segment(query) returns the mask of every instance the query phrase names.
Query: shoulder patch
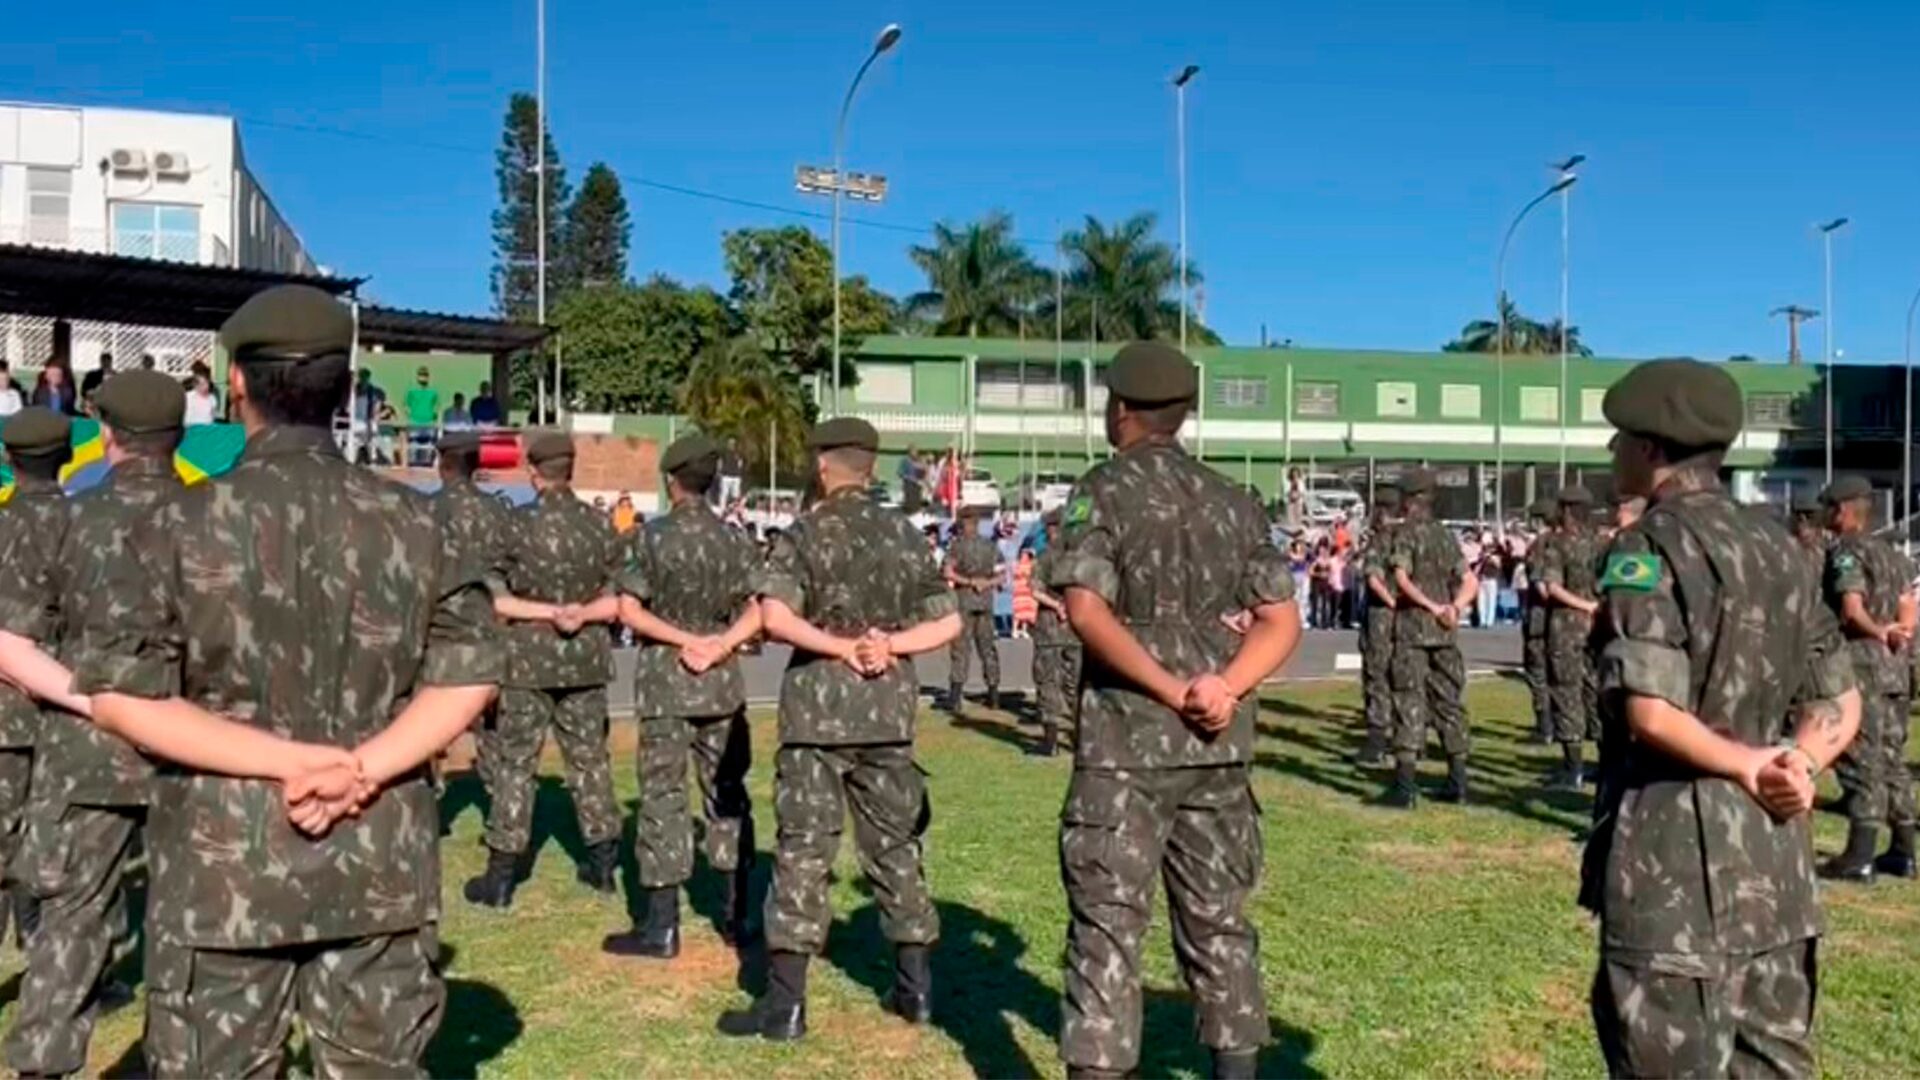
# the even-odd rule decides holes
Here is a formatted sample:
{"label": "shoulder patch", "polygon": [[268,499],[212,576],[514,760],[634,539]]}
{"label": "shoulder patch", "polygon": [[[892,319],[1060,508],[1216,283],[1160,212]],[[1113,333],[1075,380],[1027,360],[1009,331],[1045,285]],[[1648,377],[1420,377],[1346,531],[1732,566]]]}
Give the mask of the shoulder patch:
{"label": "shoulder patch", "polygon": [[1839,551],[1834,554],[1832,559],[1835,570],[1839,572],[1850,572],[1858,566],[1858,558],[1851,551]]}
{"label": "shoulder patch", "polygon": [[1092,501],[1090,495],[1082,494],[1072,499],[1065,512],[1064,519],[1066,524],[1071,525],[1083,524],[1091,519],[1092,509]]}
{"label": "shoulder patch", "polygon": [[1608,558],[1599,584],[1601,589],[1620,589],[1645,592],[1653,590],[1659,581],[1662,564],[1660,557],[1649,553],[1613,553]]}

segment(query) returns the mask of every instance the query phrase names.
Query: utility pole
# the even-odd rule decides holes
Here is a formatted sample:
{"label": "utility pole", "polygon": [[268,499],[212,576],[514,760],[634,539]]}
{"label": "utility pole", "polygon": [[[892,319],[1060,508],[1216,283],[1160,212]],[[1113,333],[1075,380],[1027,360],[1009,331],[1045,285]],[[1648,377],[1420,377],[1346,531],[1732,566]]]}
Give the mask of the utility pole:
{"label": "utility pole", "polygon": [[1790,365],[1798,365],[1803,361],[1799,343],[1799,328],[1801,323],[1819,317],[1820,311],[1791,304],[1774,309],[1770,314],[1774,316],[1786,316],[1789,328],[1789,348],[1788,361]]}

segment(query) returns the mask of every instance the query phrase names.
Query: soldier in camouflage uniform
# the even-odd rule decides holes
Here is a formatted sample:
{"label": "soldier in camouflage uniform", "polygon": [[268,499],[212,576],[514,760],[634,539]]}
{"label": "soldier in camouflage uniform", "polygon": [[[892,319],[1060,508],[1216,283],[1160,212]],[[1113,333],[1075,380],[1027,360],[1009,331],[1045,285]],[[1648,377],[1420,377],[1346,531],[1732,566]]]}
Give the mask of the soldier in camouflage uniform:
{"label": "soldier in camouflage uniform", "polygon": [[1031,580],[1039,611],[1032,631],[1034,672],[1043,740],[1034,752],[1051,758],[1057,751],[1059,732],[1076,730],[1083,658],[1081,644],[1068,622],[1064,601],[1047,583],[1062,555],[1062,509],[1056,508],[1043,516],[1047,547],[1034,565]]}
{"label": "soldier in camouflage uniform", "polygon": [[27,969],[19,995],[20,1008],[6,1042],[7,1065],[20,1075],[65,1075],[81,1071],[102,997],[125,1000],[125,987],[107,987],[106,974],[129,930],[122,876],[137,834],[144,824],[153,768],[136,749],[92,725],[90,702],[71,693],[74,644],[68,629],[88,622],[87,607],[111,602],[103,578],[131,527],[181,487],[171,459],[181,436],[186,394],[178,381],[154,371],[133,371],[112,376],[95,395],[110,472],[105,481],[71,503],[70,524],[53,559],[40,562],[31,551],[9,552],[5,563],[19,576],[17,587],[0,593],[0,671],[44,703],[23,849],[17,861],[24,883],[42,903],[42,926],[27,944]]}
{"label": "soldier in camouflage uniform", "polygon": [[1391,677],[1395,717],[1395,776],[1381,802],[1408,809],[1417,802],[1416,772],[1430,723],[1439,736],[1449,761],[1449,778],[1440,798],[1455,803],[1467,801],[1467,768],[1470,743],[1464,705],[1465,665],[1457,644],[1457,628],[1479,585],[1457,541],[1432,515],[1433,474],[1418,469],[1402,480],[1406,520],[1397,528],[1388,560],[1399,594]]}
{"label": "soldier in camouflage uniform", "polygon": [[348,395],[353,318],[343,305],[310,286],[279,286],[250,299],[221,328],[220,343],[232,360],[229,396],[250,437],[230,472],[166,499],[123,534],[71,633],[75,693],[90,694],[95,723],[165,762],[153,785],[147,843],[149,857],[146,1064],[157,1077],[282,1075],[287,1067],[285,1040],[297,1013],[318,1075],[422,1076],[421,1058],[439,1023],[446,996],[438,971],[438,828],[427,763],[484,708],[501,670],[480,569],[450,559],[428,499],[344,461],[328,427]]}
{"label": "soldier in camouflage uniform", "polygon": [[961,507],[954,526],[942,573],[956,592],[964,629],[950,647],[950,685],[949,708],[956,717],[963,713],[963,694],[973,651],[979,654],[990,709],[998,709],[999,659],[993,616],[993,596],[1004,568],[994,541],[980,534],[980,510],[976,507]]}
{"label": "soldier in camouflage uniform", "polygon": [[[459,546],[461,561],[476,563],[493,575],[504,572],[508,539],[512,525],[511,507],[495,496],[481,490],[475,482],[481,443],[477,432],[447,432],[438,443],[438,471],[442,485],[434,500],[436,517],[450,542]],[[494,796],[492,766],[498,752],[493,747],[497,722],[497,706],[489,706],[472,731],[474,750],[473,768],[491,802]]]}
{"label": "soldier in camouflage uniform", "polygon": [[1815,582],[1822,582],[1825,576],[1829,538],[1825,527],[1826,509],[1816,493],[1797,494],[1791,506],[1792,536]]}
{"label": "soldier in camouflage uniform", "polygon": [[1529,506],[1528,515],[1535,528],[1534,537],[1526,555],[1526,575],[1529,587],[1519,593],[1523,639],[1523,675],[1529,691],[1534,720],[1532,741],[1545,745],[1553,740],[1554,726],[1551,701],[1548,645],[1549,609],[1540,601],[1535,588],[1542,568],[1542,559],[1551,544],[1554,533],[1551,522],[1555,515],[1553,502],[1541,498]]}
{"label": "soldier in camouflage uniform", "polygon": [[744,940],[748,878],[754,853],[754,830],[745,778],[751,759],[751,741],[745,715],[745,686],[734,654],[761,629],[752,583],[759,555],[745,535],[723,524],[707,501],[717,482],[721,448],[702,435],[676,439],[661,459],[670,509],[635,532],[629,563],[621,578],[622,619],[640,639],[634,691],[640,725],[639,788],[635,846],[643,921],[629,932],[607,937],[606,952],[666,959],[678,955],[680,891],[693,872],[694,848],[686,782],[690,759],[701,791],[708,864],[727,880],[722,936],[731,945]]}
{"label": "soldier in camouflage uniform", "polygon": [[605,624],[618,618],[618,579],[626,564],[626,545],[605,515],[577,497],[570,488],[575,452],[570,436],[557,431],[532,435],[527,452],[537,501],[512,515],[504,569],[489,576],[496,614],[503,619],[508,665],[492,747],[497,752],[486,832],[489,857],[485,873],[468,881],[463,893],[471,903],[502,908],[510,906],[518,879],[527,872],[535,786],[540,751],[550,728],[558,744],[586,853],[577,871],[580,882],[601,893],[616,893],[620,817],[614,800],[608,744],[608,684],[612,678],[611,633]]}
{"label": "soldier in camouflage uniform", "polygon": [[[68,529],[69,509],[59,482],[59,470],[71,459],[70,420],[54,411],[38,406],[21,410],[6,420],[0,434],[14,477],[14,490],[0,514],[0,546],[10,578],[43,595]],[[23,950],[39,921],[39,902],[32,889],[16,877],[17,856],[24,837],[24,821],[34,768],[33,751],[42,724],[39,706],[16,686],[0,681],[0,873],[7,881],[8,903],[0,906],[0,934],[10,912],[15,922],[16,939]]]}
{"label": "soldier in camouflage uniform", "polygon": [[1608,390],[1603,411],[1619,431],[1612,445],[1618,486],[1651,499],[1645,517],[1615,538],[1602,578],[1598,638],[1606,733],[1599,806],[1582,871],[1582,904],[1600,916],[1600,953],[1591,1002],[1600,1047],[1613,1076],[1814,1076],[1815,949],[1823,922],[1815,890],[1809,820],[1816,774],[1838,757],[1858,726],[1859,696],[1838,645],[1836,627],[1781,526],[1742,511],[1721,487],[1716,473],[1744,418],[1740,391],[1722,368],[1690,360],[1642,363]]}
{"label": "soldier in camouflage uniform", "polygon": [[1399,520],[1401,493],[1397,485],[1382,484],[1375,487],[1371,527],[1359,555],[1359,565],[1367,591],[1360,637],[1365,742],[1354,762],[1361,767],[1374,768],[1385,765],[1393,734],[1393,708],[1390,677],[1397,598],[1387,558]]}
{"label": "soldier in camouflage uniform", "polygon": [[[1065,511],[1065,550],[1052,576],[1088,653],[1080,732],[1061,824],[1061,863],[1069,910],[1061,1052],[1070,1076],[1123,1076],[1138,1067],[1142,1046],[1141,955],[1156,886],[1165,882],[1176,959],[1195,999],[1199,1040],[1210,1048],[1217,1077],[1253,1077],[1259,1050],[1271,1037],[1260,975],[1257,936],[1244,911],[1264,862],[1259,813],[1250,785],[1257,687],[1297,645],[1301,627],[1290,574],[1258,505],[1245,492],[1184,452],[1177,437],[1197,390],[1196,370],[1183,354],[1165,344],[1137,343],[1121,348],[1108,372],[1107,434],[1117,454],[1082,477]],[[1241,611],[1252,614],[1243,638],[1222,620]]]}
{"label": "soldier in camouflage uniform", "polygon": [[1600,538],[1590,519],[1592,496],[1583,486],[1564,487],[1558,497],[1560,520],[1538,561],[1540,577],[1533,583],[1540,603],[1549,610],[1548,645],[1554,738],[1562,750],[1563,764],[1548,783],[1559,790],[1577,791],[1581,789],[1583,765],[1582,741],[1598,739],[1599,729],[1597,690],[1590,649],[1593,616],[1598,607],[1597,580],[1603,553]]}
{"label": "soldier in camouflage uniform", "polygon": [[[1821,877],[1871,885],[1877,869],[1903,878],[1914,875],[1915,799],[1905,757],[1909,723],[1910,646],[1915,627],[1914,565],[1894,544],[1868,531],[1873,489],[1863,477],[1838,477],[1823,494],[1834,539],[1827,556],[1823,585],[1824,598],[1839,622],[1862,698],[1860,732],[1838,762],[1837,774],[1850,827],[1846,849],[1819,867]],[[1877,829],[1884,822],[1892,830],[1889,850],[1876,860]]]}
{"label": "soldier in camouflage uniform", "polygon": [[938,936],[938,919],[923,868],[923,836],[932,814],[913,748],[918,681],[910,657],[947,645],[961,628],[952,593],[927,558],[924,541],[905,518],[868,498],[878,437],[870,423],[844,416],[818,424],[809,437],[820,496],[774,544],[758,582],[766,634],[794,646],[781,689],[774,797],[777,826],[776,863],[764,914],[769,963],[769,991],[750,1009],[721,1017],[722,1033],[790,1041],[804,1035],[806,974],[809,957],[823,950],[832,915],[827,888],[849,810],[859,861],[880,910],[880,929],[895,946],[895,978],[887,1008],[913,1023],[925,1023],[931,1012],[930,947]]}

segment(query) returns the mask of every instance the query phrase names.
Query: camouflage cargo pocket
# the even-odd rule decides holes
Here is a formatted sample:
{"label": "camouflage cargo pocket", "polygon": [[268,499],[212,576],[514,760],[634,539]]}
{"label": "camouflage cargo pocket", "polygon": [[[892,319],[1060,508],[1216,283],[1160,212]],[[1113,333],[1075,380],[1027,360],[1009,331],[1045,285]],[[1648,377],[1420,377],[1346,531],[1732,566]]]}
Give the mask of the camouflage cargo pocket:
{"label": "camouflage cargo pocket", "polygon": [[1060,849],[1062,871],[1071,891],[1084,902],[1114,901],[1129,893],[1128,883],[1151,871],[1134,818],[1140,796],[1125,773],[1075,772],[1062,813]]}
{"label": "camouflage cargo pocket", "polygon": [[1401,691],[1421,689],[1422,660],[1413,649],[1403,648],[1394,652],[1389,663],[1389,682],[1393,690]]}
{"label": "camouflage cargo pocket", "polygon": [[66,820],[76,811],[76,807],[37,801],[28,807],[21,845],[13,871],[33,895],[45,899],[59,894],[66,885],[72,861],[72,831]]}

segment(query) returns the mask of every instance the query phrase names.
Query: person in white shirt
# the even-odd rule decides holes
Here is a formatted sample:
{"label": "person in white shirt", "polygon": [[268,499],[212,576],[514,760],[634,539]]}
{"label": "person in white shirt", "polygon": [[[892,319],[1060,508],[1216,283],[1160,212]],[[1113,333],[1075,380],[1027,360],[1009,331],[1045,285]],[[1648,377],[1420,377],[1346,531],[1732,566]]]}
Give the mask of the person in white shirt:
{"label": "person in white shirt", "polygon": [[186,395],[184,425],[188,427],[215,423],[217,416],[218,400],[207,375],[197,372],[193,375],[191,387]]}
{"label": "person in white shirt", "polygon": [[7,361],[0,359],[0,417],[9,416],[23,408],[25,404],[24,397],[18,384],[13,381]]}

